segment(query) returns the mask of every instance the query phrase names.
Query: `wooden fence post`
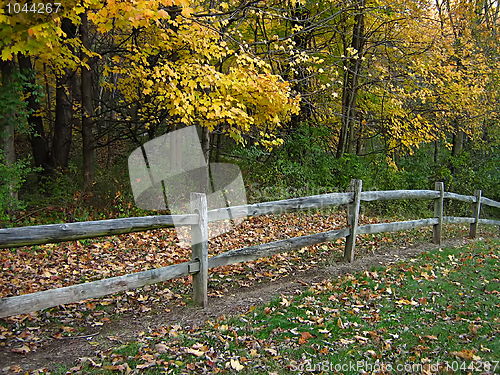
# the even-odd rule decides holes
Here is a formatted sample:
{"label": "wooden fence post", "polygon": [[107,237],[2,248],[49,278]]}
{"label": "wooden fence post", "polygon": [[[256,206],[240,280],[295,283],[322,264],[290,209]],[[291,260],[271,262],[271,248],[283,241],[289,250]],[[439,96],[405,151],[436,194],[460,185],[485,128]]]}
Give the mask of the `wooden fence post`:
{"label": "wooden fence post", "polygon": [[435,190],[439,191],[440,195],[439,197],[435,199],[434,204],[434,217],[438,219],[438,224],[433,225],[433,243],[441,245],[442,231],[443,216],[444,196],[444,182],[435,182]]}
{"label": "wooden fence post", "polygon": [[362,180],[352,179],[348,191],[349,192],[354,192],[353,201],[347,205],[347,223],[349,230],[349,234],[346,238],[344,253],[344,259],[349,262],[353,262],[355,255],[356,234],[358,226],[359,213],[360,207],[360,198],[362,187]]}
{"label": "wooden fence post", "polygon": [[476,198],[476,202],[473,203],[472,209],[473,217],[475,220],[474,222],[470,224],[470,228],[469,237],[471,238],[475,238],[477,233],[477,227],[478,225],[481,208],[481,203],[482,191],[480,190],[475,190],[474,194]]}
{"label": "wooden fence post", "polygon": [[207,205],[206,195],[202,193],[191,193],[190,197],[191,203],[191,213],[199,215],[199,220],[197,225],[191,225],[191,232],[192,254],[192,261],[199,260],[199,272],[193,274],[193,299],[196,304],[200,305],[204,308],[207,307],[208,299],[207,282],[208,284],[208,228]]}

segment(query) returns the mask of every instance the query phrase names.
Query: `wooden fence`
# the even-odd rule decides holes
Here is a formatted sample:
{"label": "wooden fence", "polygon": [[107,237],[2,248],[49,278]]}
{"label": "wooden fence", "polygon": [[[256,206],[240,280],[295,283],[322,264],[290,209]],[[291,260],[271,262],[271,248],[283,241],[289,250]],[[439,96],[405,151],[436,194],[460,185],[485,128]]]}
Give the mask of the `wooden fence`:
{"label": "wooden fence", "polygon": [[[334,193],[232,207],[207,211],[207,202],[204,194],[191,193],[191,214],[139,217],[75,223],[46,225],[16,228],[0,229],[0,248],[7,248],[60,242],[143,231],[161,228],[174,227],[174,223],[191,227],[192,249],[192,257],[191,261],[121,276],[18,296],[9,297],[0,299],[0,318],[20,314],[107,295],[143,286],[193,274],[193,300],[204,308],[207,304],[207,291],[208,269],[257,259],[346,237],[344,253],[345,260],[350,262],[354,261],[356,238],[357,234],[368,234],[397,231],[429,226],[433,226],[433,243],[440,244],[443,224],[454,223],[470,223],[470,237],[475,237],[478,224],[495,225],[500,227],[500,220],[480,219],[481,205],[485,205],[500,208],[500,203],[482,196],[481,190],[476,190],[474,196],[468,196],[445,192],[443,183],[437,182],[433,190],[362,191],[362,180],[352,180],[347,193]],[[272,242],[230,251],[208,258],[208,223],[223,220],[229,216],[234,219],[247,217],[317,209],[347,204],[347,228]],[[434,218],[358,226],[358,221],[361,201],[396,200],[402,199],[434,199]],[[472,204],[472,217],[451,217],[443,216],[443,202],[444,198],[458,200]]]}

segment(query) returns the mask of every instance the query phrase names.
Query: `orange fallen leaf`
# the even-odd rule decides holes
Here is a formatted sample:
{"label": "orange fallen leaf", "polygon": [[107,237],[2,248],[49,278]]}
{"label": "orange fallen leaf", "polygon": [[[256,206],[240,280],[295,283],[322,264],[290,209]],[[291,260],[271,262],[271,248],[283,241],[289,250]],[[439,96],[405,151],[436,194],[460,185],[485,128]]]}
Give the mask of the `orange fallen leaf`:
{"label": "orange fallen leaf", "polygon": [[477,325],[473,323],[470,323],[468,327],[469,331],[474,335],[477,335],[479,329],[483,327],[481,325]]}
{"label": "orange fallen leaf", "polygon": [[299,344],[301,345],[305,344],[308,340],[309,339],[314,337],[308,332],[306,331],[300,333]]}
{"label": "orange fallen leaf", "polygon": [[15,373],[19,373],[23,372],[23,370],[20,366],[14,365],[16,366],[12,366],[8,369],[14,372]]}

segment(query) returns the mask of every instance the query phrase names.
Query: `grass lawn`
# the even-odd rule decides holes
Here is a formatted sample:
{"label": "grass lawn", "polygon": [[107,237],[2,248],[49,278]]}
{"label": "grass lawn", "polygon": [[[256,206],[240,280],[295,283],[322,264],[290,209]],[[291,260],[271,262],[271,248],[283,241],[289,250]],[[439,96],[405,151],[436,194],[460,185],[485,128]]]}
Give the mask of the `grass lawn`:
{"label": "grass lawn", "polygon": [[463,248],[445,248],[423,254],[416,260],[376,267],[369,271],[315,284],[300,294],[280,296],[266,306],[252,308],[243,315],[211,321],[201,328],[187,328],[173,325],[142,334],[135,341],[101,352],[93,358],[82,358],[79,366],[61,369],[59,373],[120,373],[183,374],[192,373],[287,374],[291,373],[398,374],[500,374],[500,240],[488,240],[471,243]]}

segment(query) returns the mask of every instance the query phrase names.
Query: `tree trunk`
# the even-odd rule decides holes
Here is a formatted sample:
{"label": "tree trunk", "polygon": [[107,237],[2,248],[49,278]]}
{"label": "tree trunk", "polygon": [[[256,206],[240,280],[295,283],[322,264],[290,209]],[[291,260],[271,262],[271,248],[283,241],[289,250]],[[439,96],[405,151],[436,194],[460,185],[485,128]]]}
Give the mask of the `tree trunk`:
{"label": "tree trunk", "polygon": [[[43,65],[44,75],[45,89],[46,99],[47,97],[46,104],[47,117],[49,129],[47,137],[48,142],[49,141],[53,139],[53,118],[51,90],[50,89],[49,80],[47,74],[47,68],[45,62]],[[49,153],[49,160],[50,158],[50,146],[48,143]]]}
{"label": "tree trunk", "polygon": [[205,158],[206,163],[209,163],[210,157],[210,132],[208,128],[202,126],[201,131],[201,146],[204,158]]}
{"label": "tree trunk", "polygon": [[216,148],[216,153],[215,162],[218,163],[220,162],[220,158],[221,144],[222,133],[220,131],[217,135]]}
{"label": "tree trunk", "polygon": [[365,28],[364,23],[364,13],[366,0],[361,0],[358,7],[353,30],[352,42],[350,47],[357,51],[355,56],[350,57],[347,50],[345,51],[346,57],[344,77],[344,81],[342,99],[342,109],[341,130],[338,144],[336,157],[341,158],[347,152],[352,153],[355,146],[355,132],[356,112],[357,98],[359,83],[359,76],[361,68],[362,57],[365,40],[364,33]]}
{"label": "tree trunk", "polygon": [[[51,162],[53,167],[62,169],[64,170],[68,168],[72,137],[73,113],[73,101],[74,73],[69,69],[63,69],[62,73],[56,79],[56,99],[55,114],[54,135],[52,145],[52,158]],[[62,28],[68,38],[73,38],[76,33],[76,28],[69,19],[62,19]]]}
{"label": "tree trunk", "polygon": [[[15,135],[15,107],[11,103],[6,113],[2,113],[0,118],[3,117],[3,124],[0,124],[0,146],[3,153],[3,161],[7,167],[14,166],[16,162],[15,143],[14,145]],[[18,93],[12,90],[13,80],[13,71],[14,67],[12,61],[0,61],[0,67],[2,78],[2,89],[7,95],[7,99],[13,99]],[[17,202],[18,194],[16,187],[18,181],[8,181],[9,187],[9,194],[11,201],[9,205],[12,210],[16,209],[15,202]]]}
{"label": "tree trunk", "polygon": [[363,142],[361,138],[358,138],[356,141],[356,155],[360,155],[362,152],[364,148]]}
{"label": "tree trunk", "polygon": [[[90,68],[82,67],[81,78],[82,113],[82,131],[83,153],[84,181],[83,190],[86,191],[90,190],[93,184],[94,178],[94,161],[95,157],[94,152],[93,122],[92,79],[92,73]],[[80,26],[80,30],[83,47],[89,50],[91,48],[88,36],[88,24],[87,15],[84,11],[81,16],[82,22]],[[89,59],[86,59],[86,63],[90,64]]]}
{"label": "tree trunk", "polygon": [[56,78],[56,100],[54,134],[54,138],[52,144],[52,166],[58,168],[67,169],[69,162],[69,155],[72,141],[73,107],[73,97],[70,71],[65,71],[64,76]]}
{"label": "tree trunk", "polygon": [[[210,130],[206,127],[201,127],[201,147],[203,156],[201,157],[205,160],[200,161],[209,165],[210,159]],[[200,180],[200,191],[209,194],[211,191],[211,186],[210,177],[209,173],[206,173],[202,168]]]}
{"label": "tree trunk", "polygon": [[452,155],[452,156],[456,157],[457,156],[462,152],[464,140],[464,132],[457,129],[457,133],[453,135]]}
{"label": "tree trunk", "polygon": [[[296,114],[291,115],[286,134],[293,137],[301,125],[311,120],[313,109],[308,100],[300,100],[300,111]],[[300,65],[294,65],[295,71],[293,74],[293,81],[294,81],[292,89],[302,95],[308,92],[308,73],[305,67]],[[296,4],[291,15],[291,28],[298,26],[306,28],[310,25],[310,11],[300,4]],[[297,33],[293,36],[293,40],[295,43],[295,47],[299,50],[305,51],[311,43],[311,34],[307,35],[303,33]],[[289,159],[291,157],[292,151],[288,146],[286,149]],[[304,156],[302,152],[296,152],[300,156]]]}
{"label": "tree trunk", "polygon": [[434,163],[436,163],[438,162],[439,144],[439,140],[435,140],[434,143],[434,159],[433,157]]}
{"label": "tree trunk", "polygon": [[41,108],[40,102],[36,100],[36,92],[31,91],[36,83],[33,73],[33,67],[30,58],[18,53],[18,61],[21,73],[27,78],[27,84],[24,88],[24,92],[27,97],[27,104],[29,113],[28,122],[30,129],[29,139],[31,143],[35,166],[42,167],[44,175],[50,173],[49,162],[50,155],[48,142],[43,123],[43,118],[39,115]]}

